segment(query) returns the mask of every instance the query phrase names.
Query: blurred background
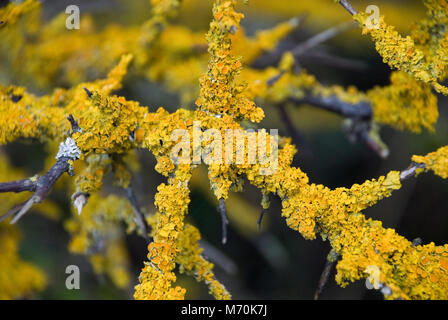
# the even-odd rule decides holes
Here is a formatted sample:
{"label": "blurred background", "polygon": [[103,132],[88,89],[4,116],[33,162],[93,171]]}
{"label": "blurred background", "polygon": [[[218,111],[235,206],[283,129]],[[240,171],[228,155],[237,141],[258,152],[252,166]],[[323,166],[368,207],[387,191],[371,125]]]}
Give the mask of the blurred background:
{"label": "blurred background", "polygon": [[[281,204],[278,199],[271,197],[271,206],[263,219],[261,231],[257,227],[261,194],[247,183],[244,193],[232,194],[227,204],[230,221],[227,245],[221,245],[221,220],[216,210],[217,202],[211,193],[204,168],[200,168],[193,179],[188,220],[201,230],[206,255],[215,263],[216,276],[232,294],[234,299],[312,299],[330,247],[328,243],[320,240],[306,241],[296,232],[289,229],[281,215]],[[293,162],[310,176],[310,181],[323,184],[331,188],[350,185],[386,174],[389,170],[400,170],[408,167],[412,154],[426,154],[448,143],[448,112],[447,99],[439,96],[439,118],[435,133],[425,132],[419,135],[395,130],[385,126],[381,128],[381,136],[390,149],[390,156],[384,160],[362,144],[351,144],[342,130],[342,120],[339,116],[307,106],[298,108],[288,104],[287,109],[304,142]],[[117,289],[108,278],[96,276],[86,258],[68,253],[67,248],[69,237],[63,226],[63,221],[71,215],[71,201],[63,190],[55,190],[49,198],[62,208],[60,217],[54,220],[32,212],[18,222],[24,236],[20,248],[20,256],[42,268],[49,276],[49,283],[46,289],[32,297],[38,299],[132,299],[133,290],[147,253],[145,240],[135,235],[127,235],[126,243],[130,258],[131,284],[127,290]],[[366,216],[381,220],[384,226],[396,229],[399,234],[411,240],[420,237],[424,243],[434,242],[439,245],[448,242],[448,182],[429,173],[410,180],[390,198],[365,211]],[[348,66],[311,54],[300,63],[323,84],[355,85],[362,90],[389,83],[390,68],[381,61],[372,43],[355,28],[340,35],[313,50],[353,61]],[[241,4],[241,9],[247,17],[241,22],[249,35],[294,17],[304,17],[302,25],[282,42],[283,47],[294,45],[328,28],[349,20],[348,12],[330,0],[301,1],[297,0],[251,0],[248,5]],[[135,0],[77,0],[81,13],[91,13],[98,28],[112,21],[124,25],[139,25],[151,15],[149,1]],[[170,112],[181,106],[179,97],[158,84],[142,79],[125,84],[119,94],[153,108],[164,105]],[[19,141],[0,148],[6,153],[10,162],[30,176],[43,171],[48,152],[42,144],[26,141]],[[140,203],[154,213],[153,201],[157,185],[166,180],[153,169],[156,163],[152,155],[142,150],[137,153],[142,167],[133,182]],[[409,33],[410,23],[424,16],[425,9],[421,1],[374,1],[383,15],[404,34]],[[212,0],[185,0],[179,15],[172,22],[206,33],[211,16]],[[322,299],[383,299],[379,292],[367,290],[363,281],[350,284],[346,289],[335,284],[333,273],[321,296]],[[191,277],[180,275],[178,283],[187,288],[186,299],[211,299],[204,284],[199,284]],[[262,105],[266,114],[261,126],[267,128],[278,128],[281,135],[290,136],[288,129],[274,106]],[[65,286],[65,267],[71,264],[79,265],[81,272],[81,290],[67,290]],[[73,1],[57,0],[43,0],[44,19],[48,20],[64,11]],[[372,2],[368,1],[352,1],[353,6],[361,10]],[[104,193],[119,191],[104,186]],[[3,6],[9,1],[0,1]]]}

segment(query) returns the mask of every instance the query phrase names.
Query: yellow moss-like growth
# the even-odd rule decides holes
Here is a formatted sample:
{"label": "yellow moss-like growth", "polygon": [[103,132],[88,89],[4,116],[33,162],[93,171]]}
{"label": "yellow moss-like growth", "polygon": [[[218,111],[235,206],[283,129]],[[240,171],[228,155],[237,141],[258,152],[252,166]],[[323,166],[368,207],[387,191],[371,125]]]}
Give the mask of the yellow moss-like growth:
{"label": "yellow moss-like growth", "polygon": [[198,241],[200,240],[200,233],[193,225],[186,224],[183,231],[180,235],[178,241],[178,245],[181,249],[175,261],[180,264],[180,272],[183,273],[185,272],[195,277],[198,281],[202,281],[206,283],[209,289],[210,294],[219,300],[227,300],[231,298],[230,294],[226,289],[219,281],[215,279],[212,269],[213,269],[213,264],[209,262],[201,256],[203,249],[199,247]]}
{"label": "yellow moss-like growth", "polygon": [[[362,27],[363,34],[369,34],[375,43],[376,49],[383,58],[383,61],[393,68],[407,73],[413,76],[418,80],[430,84],[437,92],[447,95],[448,89],[439,83],[446,68],[448,61],[446,57],[448,43],[446,39],[444,30],[439,27],[447,22],[446,9],[446,0],[442,1],[424,1],[428,9],[428,19],[423,21],[417,26],[426,30],[422,39],[422,31],[413,33],[418,36],[417,40],[421,43],[426,42],[426,47],[419,47],[411,36],[402,37],[393,26],[386,24],[384,17],[381,15],[377,26],[373,27],[367,23],[368,17],[367,13],[359,13],[353,17]],[[430,32],[428,27],[433,27]],[[441,25],[436,25],[436,21]]]}
{"label": "yellow moss-like growth", "polygon": [[448,178],[448,146],[439,148],[437,151],[428,154],[428,155],[424,156],[418,156],[414,155],[412,158],[413,162],[425,164],[425,171],[431,170],[437,175],[445,179]]}
{"label": "yellow moss-like growth", "polygon": [[131,281],[129,270],[129,257],[123,238],[118,240],[109,240],[105,252],[92,254],[88,257],[95,273],[99,275],[107,274],[116,286],[123,289],[127,288]]}
{"label": "yellow moss-like growth", "polygon": [[139,39],[142,44],[147,47],[153,45],[156,38],[160,35],[166,24],[169,17],[174,15],[177,11],[181,4],[181,0],[151,0],[152,10],[152,17],[143,25],[142,29],[143,31],[140,39]]}
{"label": "yellow moss-like growth", "polygon": [[367,95],[372,103],[374,118],[378,123],[387,124],[401,130],[405,129],[413,132],[420,133],[422,128],[426,128],[430,131],[434,131],[434,126],[438,118],[437,98],[432,92],[429,85],[417,81],[410,75],[399,71],[391,73],[391,84],[386,87],[377,87],[369,91]]}
{"label": "yellow moss-like growth", "polygon": [[[195,111],[179,109],[171,114],[161,107],[155,111],[136,102],[110,94],[119,87],[132,57],[126,54],[105,79],[81,84],[69,89],[57,89],[51,94],[40,97],[27,93],[23,87],[0,87],[0,145],[22,138],[34,138],[43,141],[64,141],[71,127],[66,117],[71,113],[82,131],[73,134],[73,139],[83,155],[74,164],[77,176],[73,190],[92,194],[81,214],[68,221],[65,226],[73,237],[69,247],[70,251],[88,255],[97,273],[108,273],[118,286],[125,287],[129,279],[126,273],[126,255],[121,242],[123,235],[117,225],[124,220],[130,233],[136,228],[133,209],[125,199],[114,196],[102,197],[98,194],[105,174],[111,168],[116,185],[127,188],[130,182],[128,154],[137,148],[149,150],[157,159],[156,170],[169,180],[158,186],[155,201],[157,212],[148,219],[153,229],[151,233],[153,240],[148,246],[148,260],[142,270],[134,297],[138,299],[183,299],[187,291],[176,284],[175,266],[207,284],[212,295],[219,299],[229,299],[231,294],[214,277],[211,264],[201,256],[198,230],[184,222],[190,200],[188,185],[196,165],[173,163],[170,152],[177,143],[170,138],[175,129],[184,129],[192,138],[197,130],[216,129],[222,134],[227,129],[243,129],[244,121],[259,122],[265,114],[253,101],[257,97],[269,102],[280,102],[292,97],[299,99],[308,94],[325,97],[334,96],[346,103],[371,102],[375,121],[418,132],[424,127],[431,130],[437,118],[436,100],[430,91],[429,84],[437,88],[441,73],[435,73],[431,60],[443,64],[442,51],[437,51],[438,58],[425,60],[426,51],[419,49],[411,38],[403,38],[382,20],[378,30],[369,30],[386,62],[402,71],[392,74],[391,86],[372,90],[365,94],[358,92],[354,87],[324,86],[306,72],[293,73],[294,57],[286,53],[279,66],[260,71],[243,68],[242,59],[236,57],[232,44],[247,40],[238,30],[242,14],[235,12],[236,0],[216,0],[209,32],[207,36],[210,56],[207,71],[200,79],[200,92]],[[307,239],[314,239],[319,235],[330,243],[335,253],[341,255],[336,279],[343,287],[350,281],[367,278],[389,298],[448,299],[447,246],[424,245],[416,246],[379,222],[365,217],[362,212],[401,187],[400,172],[392,171],[384,176],[345,188],[334,189],[311,183],[303,170],[291,166],[296,149],[287,138],[279,138],[278,168],[269,175],[261,174],[268,164],[208,164],[208,173],[211,187],[217,199],[228,199],[230,190],[243,191],[243,177],[260,190],[263,197],[262,206],[266,209],[270,193],[279,196],[282,202],[282,215],[289,227],[300,232]],[[165,73],[162,68],[144,69],[153,77],[166,81],[188,71],[188,66],[194,65],[194,72],[201,70],[203,54],[194,55],[185,42],[173,43],[173,34],[154,30],[159,24],[164,24],[171,11],[177,8],[179,1],[154,1],[154,21],[148,24],[147,37],[143,44],[111,50],[108,63],[126,51],[134,52],[137,66],[141,67],[153,58],[166,66],[186,55],[188,62]],[[426,164],[426,169],[447,178],[447,151],[445,147],[425,157],[414,157],[413,161]],[[270,33],[261,34],[256,40],[255,53],[248,53],[251,59],[274,44],[292,25],[282,25]],[[167,60],[157,60],[152,49],[160,50],[173,47]],[[192,159],[197,149],[206,145],[206,140],[195,145],[192,139],[193,152],[186,154],[186,159]],[[185,76],[172,86],[178,89],[184,82],[191,86],[192,76]],[[267,82],[274,76],[281,76],[272,85]],[[40,288],[41,281],[26,288]],[[365,17],[361,15],[356,18],[363,24]],[[274,139],[264,131],[267,141]],[[0,263],[18,260],[0,259]],[[149,55],[143,54],[142,48],[148,49]],[[117,27],[121,36],[126,32]],[[436,4],[428,0],[431,9]],[[386,111],[386,102],[390,109],[390,115]],[[51,75],[44,75],[44,79],[51,79]],[[121,47],[125,42],[116,41]],[[243,80],[249,83],[247,90]]]}
{"label": "yellow moss-like growth", "polygon": [[159,210],[156,214],[156,223],[153,234],[154,240],[148,247],[149,254],[148,255],[149,263],[146,263],[140,275],[139,280],[140,284],[135,287],[136,290],[134,296],[137,299],[149,299],[154,300],[165,299],[170,300],[183,299],[185,294],[185,289],[179,286],[171,287],[176,280],[174,272],[175,260],[180,249],[177,245],[177,241],[184,226],[184,215],[187,213],[189,200],[189,189],[181,184],[188,183],[188,180],[183,180],[173,179],[169,185],[162,184],[158,186],[155,200],[155,204]]}
{"label": "yellow moss-like growth", "polygon": [[210,56],[208,72],[201,77],[201,86],[200,95],[195,104],[201,109],[212,114],[220,115],[227,114],[236,118],[243,118],[255,122],[259,122],[264,116],[263,110],[255,106],[255,103],[247,98],[243,93],[244,85],[234,83],[235,77],[240,72],[242,65],[241,59],[236,57],[231,54],[232,34],[236,33],[243,15],[235,12],[235,8],[236,0],[225,0],[216,2],[213,10],[214,18],[210,25],[210,30],[207,37],[209,44],[209,52]]}
{"label": "yellow moss-like growth", "polygon": [[151,243],[151,244],[148,248],[149,251],[148,258],[151,262],[145,262],[145,266],[142,270],[139,279],[140,284],[136,286],[136,290],[134,296],[135,300],[183,300],[185,295],[186,290],[180,286],[172,287],[172,283],[177,280],[173,271],[175,264],[173,258],[176,254],[175,250],[166,243],[156,243]]}
{"label": "yellow moss-like growth", "polygon": [[260,31],[256,33],[254,38],[250,38],[246,36],[243,27],[239,28],[232,39],[232,53],[236,55],[240,55],[244,57],[244,63],[248,65],[264,53],[274,49],[278,42],[281,40],[297,27],[299,23],[299,18],[281,23],[270,29]]}
{"label": "yellow moss-like growth", "polygon": [[[90,115],[100,116],[101,110],[96,106],[92,106],[93,102],[100,100],[99,94],[95,96],[96,100],[91,101],[83,88],[86,87],[93,91],[98,91],[104,95],[108,95],[114,90],[121,88],[121,82],[132,56],[125,54],[117,66],[109,73],[107,78],[89,83],[83,83],[75,87],[68,90],[62,89],[57,89],[50,95],[40,97],[27,93],[23,87],[8,87],[0,86],[0,111],[3,115],[0,119],[0,125],[2,129],[0,132],[0,144],[10,143],[20,137],[38,139],[45,141],[58,138],[62,140],[69,130],[70,125],[66,118],[70,113],[84,125],[83,120],[87,126],[96,120],[94,119],[84,119],[77,114],[85,113],[90,111]],[[117,118],[116,111],[108,109],[111,119]],[[119,108],[119,102],[112,102]],[[130,103],[130,106],[135,106],[135,103]],[[87,142],[90,140],[84,137]]]}

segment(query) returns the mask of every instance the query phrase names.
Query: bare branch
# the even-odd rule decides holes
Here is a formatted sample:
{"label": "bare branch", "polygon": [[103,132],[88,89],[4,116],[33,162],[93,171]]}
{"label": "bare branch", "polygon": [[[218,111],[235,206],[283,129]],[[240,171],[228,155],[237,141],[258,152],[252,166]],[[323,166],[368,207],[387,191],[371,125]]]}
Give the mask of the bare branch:
{"label": "bare branch", "polygon": [[[33,204],[42,202],[42,201],[49,193],[53,186],[63,173],[69,171],[70,165],[68,161],[73,159],[69,157],[60,157],[57,161],[46,174],[40,177],[35,177],[14,182],[0,183],[0,192],[11,192],[34,191],[34,194],[24,203],[17,208],[20,210],[12,220],[11,223],[15,223],[22,216],[31,208]],[[17,209],[12,213],[10,211],[2,217],[13,215]]]}
{"label": "bare branch", "polygon": [[341,57],[321,50],[314,50],[312,51],[303,52],[300,56],[300,60],[303,64],[310,63],[318,63],[319,65],[326,66],[343,69],[352,70],[356,72],[365,72],[369,70],[369,66],[366,62],[352,58]]}
{"label": "bare branch", "polygon": [[26,201],[16,205],[12,208],[5,214],[1,216],[0,217],[0,222],[4,221],[5,220],[16,213],[20,210],[21,210],[24,205],[25,205],[28,200]]}
{"label": "bare branch", "polygon": [[292,137],[293,141],[296,146],[300,146],[302,155],[312,156],[312,153],[310,149],[305,141],[305,139],[301,133],[297,129],[292,120],[284,104],[278,104],[277,109],[283,122],[284,122],[286,126],[290,136]]}
{"label": "bare branch", "polygon": [[148,235],[151,229],[146,220],[144,215],[141,211],[135,195],[133,189],[129,187],[125,189],[127,197],[132,207],[133,211],[135,215],[135,221],[138,226],[142,231],[143,232],[143,236],[147,241],[148,243],[152,242],[152,238]]}
{"label": "bare branch", "polygon": [[267,211],[263,208],[261,208],[260,214],[258,219],[257,220],[258,229],[260,230],[261,228],[262,218],[263,220],[264,215],[266,212]]}
{"label": "bare branch", "polygon": [[389,156],[390,152],[386,145],[385,145],[381,143],[377,140],[373,138],[369,131],[365,130],[364,130],[360,132],[360,138],[363,143],[383,159],[385,159]]}
{"label": "bare branch", "polygon": [[85,87],[83,87],[83,88],[89,98],[90,97],[92,96],[92,92],[88,89]]}
{"label": "bare branch", "polygon": [[356,23],[353,21],[349,21],[328,29],[321,32],[301,43],[290,51],[294,57],[298,58],[302,54],[312,48],[335,37],[335,36],[356,26]]}
{"label": "bare branch", "polygon": [[318,300],[319,297],[326,285],[331,274],[332,270],[336,263],[339,256],[338,255],[335,251],[331,250],[326,259],[325,266],[318,283],[314,296],[314,300]]}
{"label": "bare branch", "polygon": [[13,224],[17,222],[32,206],[33,204],[41,202],[42,200],[39,196],[33,195],[34,196],[30,197],[28,201],[27,200],[23,206],[22,205],[20,211],[17,213],[11,221],[10,223]]}
{"label": "bare branch", "polygon": [[372,118],[373,114],[372,108],[369,102],[363,101],[353,104],[343,101],[335,95],[326,96],[314,95],[312,93],[308,93],[305,97],[301,99],[293,98],[288,99],[292,102],[296,104],[301,104],[305,103],[323,109],[334,112],[344,117],[349,118],[355,118],[368,120]]}
{"label": "bare branch", "polygon": [[218,210],[221,215],[222,225],[222,244],[226,244],[227,240],[227,227],[229,223],[226,212],[226,208],[224,199],[222,197],[219,201]]}
{"label": "bare branch", "polygon": [[199,242],[200,247],[203,249],[203,255],[215,264],[221,267],[227,274],[233,275],[237,273],[238,269],[237,265],[228,257],[221,251],[206,241],[201,239]]}
{"label": "bare branch", "polygon": [[13,192],[18,193],[26,191],[35,191],[36,188],[37,176],[34,177],[21,180],[3,183],[0,183],[0,193]]}
{"label": "bare branch", "polygon": [[339,2],[351,15],[355,15],[359,13],[351,6],[351,4],[346,0],[340,0]]}
{"label": "bare branch", "polygon": [[266,84],[269,86],[273,86],[285,73],[285,71],[280,71],[279,73],[273,76],[269,79],[267,80]]}
{"label": "bare branch", "polygon": [[379,133],[379,127],[374,123],[370,121],[366,121],[357,119],[346,119],[344,122],[344,129],[349,138],[350,142],[354,143],[359,140],[376,153],[383,159],[387,158],[389,155],[389,150],[387,146],[382,142]]}
{"label": "bare branch", "polygon": [[[13,192],[34,191],[34,194],[25,202],[13,208],[0,218],[1,221],[15,214],[15,217],[11,220],[11,224],[17,222],[34,204],[42,202],[45,197],[47,196],[57,180],[61,177],[63,173],[67,172],[71,175],[72,169],[69,161],[79,159],[80,151],[73,139],[67,138],[65,142],[60,142],[58,153],[56,156],[57,162],[42,176],[36,176],[26,179],[12,182],[0,183],[0,192]],[[73,118],[71,116],[72,121],[68,120],[72,123],[77,125],[73,129],[74,132],[77,126],[79,128]]]}
{"label": "bare branch", "polygon": [[74,119],[72,115],[73,114],[69,114],[69,116],[67,118],[71,124],[72,128],[72,132],[71,136],[72,135],[77,132],[81,132],[82,130]]}
{"label": "bare branch", "polygon": [[414,177],[417,171],[417,169],[423,169],[426,167],[425,164],[412,162],[410,166],[406,169],[400,172],[400,181],[402,182],[407,180],[412,177]]}

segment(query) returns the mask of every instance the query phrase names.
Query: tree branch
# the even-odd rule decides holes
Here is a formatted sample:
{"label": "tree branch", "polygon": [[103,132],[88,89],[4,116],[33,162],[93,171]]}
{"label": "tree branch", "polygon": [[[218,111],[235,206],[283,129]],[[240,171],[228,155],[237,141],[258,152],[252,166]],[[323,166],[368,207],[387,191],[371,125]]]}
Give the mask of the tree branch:
{"label": "tree branch", "polygon": [[261,228],[261,224],[264,216],[266,212],[267,211],[263,208],[262,207],[258,218],[257,221],[258,230],[262,229]]}
{"label": "tree branch", "polygon": [[314,296],[314,300],[318,300],[319,297],[326,285],[328,281],[331,274],[332,270],[336,263],[339,257],[339,255],[333,250],[331,250],[329,254],[327,256],[324,269],[319,280]]}
{"label": "tree branch", "polygon": [[334,261],[330,261],[326,259],[324,270],[323,270],[316,289],[314,296],[314,300],[318,300],[329,279],[331,272],[336,262]]}
{"label": "tree branch", "polygon": [[[11,224],[17,222],[34,204],[42,202],[45,197],[47,196],[57,180],[61,177],[63,173],[67,172],[72,176],[72,169],[69,161],[79,159],[80,151],[77,147],[73,139],[67,138],[65,141],[60,143],[58,153],[56,156],[57,161],[50,169],[49,171],[42,176],[35,176],[31,178],[10,182],[0,183],[0,192],[13,192],[34,191],[34,193],[28,200],[21,204],[17,205],[0,218],[0,221],[5,219],[15,214],[14,218],[11,220]],[[77,126],[73,128],[73,132],[78,126],[71,115],[67,119],[73,124]]]}
{"label": "tree branch", "polygon": [[372,118],[373,114],[372,108],[369,102],[363,101],[353,104],[343,101],[335,95],[326,96],[314,95],[308,93],[304,98],[300,99],[294,98],[289,98],[290,101],[296,104],[307,104],[336,113],[346,118],[356,118],[365,120],[369,120]]}
{"label": "tree branch", "polygon": [[412,162],[410,166],[406,169],[400,172],[400,181],[403,182],[415,176],[417,169],[424,169],[426,168],[425,164]]}
{"label": "tree branch", "polygon": [[224,199],[222,197],[219,201],[218,210],[221,216],[222,224],[222,244],[226,244],[227,240],[227,227],[229,223],[226,212],[226,208]]}
{"label": "tree branch", "polygon": [[346,0],[340,0],[339,2],[351,15],[355,15],[359,13],[351,6],[351,4]]}
{"label": "tree branch", "polygon": [[379,134],[379,130],[378,126],[370,121],[368,121],[357,119],[346,119],[344,122],[344,129],[348,136],[350,142],[354,143],[359,140],[363,143],[369,148],[376,153],[383,159],[387,158],[389,154],[389,150],[387,146],[382,142]]}
{"label": "tree branch", "polygon": [[299,132],[292,121],[288,112],[284,104],[278,104],[277,108],[280,114],[282,120],[285,124],[288,130],[290,135],[291,135],[294,142],[298,145],[303,145],[304,143],[304,139],[302,135]]}
{"label": "tree branch", "polygon": [[4,183],[0,183],[0,193],[13,192],[18,193],[26,191],[30,191],[34,192],[36,189],[37,176],[29,178],[26,179],[9,182]]}
{"label": "tree branch", "polygon": [[342,57],[320,50],[311,51],[305,52],[300,55],[300,59],[303,64],[311,63],[318,63],[319,65],[326,66],[343,69],[351,70],[357,72],[365,72],[369,69],[369,65],[365,61],[358,60],[351,58]]}
{"label": "tree branch", "polygon": [[18,212],[11,221],[11,225],[16,222],[31,208],[33,204],[40,203],[48,194],[56,182],[64,172],[68,172],[70,167],[69,160],[73,159],[69,157],[60,157],[47,173],[40,177],[36,177],[13,182],[1,183],[0,186],[0,192],[11,192],[34,191],[34,194],[25,202],[15,207],[12,212],[10,211],[3,216],[1,220],[5,219],[18,211]]}
{"label": "tree branch", "polygon": [[334,27],[327,29],[321,32],[301,43],[294,48],[290,51],[293,55],[293,56],[297,58],[305,52],[316,46],[333,38],[339,34],[352,28],[356,26],[355,21],[350,21],[343,23]]}
{"label": "tree branch", "polygon": [[152,242],[152,238],[149,235],[151,228],[148,224],[143,213],[141,210],[133,190],[131,187],[127,187],[129,188],[125,188],[126,194],[129,201],[132,207],[133,211],[135,215],[135,221],[139,228],[141,229],[143,233],[143,237],[145,238],[148,243]]}

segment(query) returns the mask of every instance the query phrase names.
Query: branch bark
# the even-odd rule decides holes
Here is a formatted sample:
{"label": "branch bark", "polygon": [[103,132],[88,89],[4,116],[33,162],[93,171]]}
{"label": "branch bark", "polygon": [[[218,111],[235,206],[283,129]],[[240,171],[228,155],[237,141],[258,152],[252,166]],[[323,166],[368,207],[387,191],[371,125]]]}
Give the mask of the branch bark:
{"label": "branch bark", "polygon": [[[15,214],[14,218],[10,221],[12,225],[19,220],[34,204],[42,202],[45,197],[47,196],[57,180],[61,177],[63,173],[67,172],[72,176],[72,169],[69,160],[79,160],[80,152],[75,143],[71,138],[67,138],[65,142],[60,143],[58,153],[56,157],[57,161],[50,169],[49,171],[42,176],[36,176],[21,180],[10,182],[0,183],[0,192],[17,192],[31,191],[35,193],[26,201],[21,204],[17,205],[0,218],[1,221]],[[71,115],[67,119],[71,122],[73,133],[80,129]]]}
{"label": "branch bark", "polygon": [[403,182],[407,180],[416,175],[417,169],[424,169],[426,168],[425,164],[418,163],[412,162],[410,166],[406,169],[400,172],[400,181]]}
{"label": "branch bark", "polygon": [[347,0],[340,0],[339,3],[352,15],[354,15],[358,14],[358,13]]}
{"label": "branch bark", "polygon": [[305,103],[322,109],[336,113],[346,118],[355,118],[365,120],[369,120],[372,118],[373,114],[372,108],[369,102],[365,101],[360,102],[353,104],[343,101],[334,95],[324,97],[324,96],[315,95],[308,93],[305,97],[301,99],[293,98],[288,99],[292,102],[296,104],[301,104]]}
{"label": "branch bark", "polygon": [[301,43],[291,50],[294,57],[298,58],[300,55],[314,47],[333,38],[339,34],[352,28],[356,26],[356,25],[353,21],[349,21],[336,26],[325,30],[321,32]]}
{"label": "branch bark", "polygon": [[221,216],[222,224],[222,244],[226,244],[227,240],[227,227],[229,223],[226,212],[225,200],[222,197],[219,201],[218,210]]}
{"label": "branch bark", "polygon": [[125,189],[127,197],[131,205],[136,218],[135,219],[136,223],[143,233],[143,236],[149,244],[153,240],[149,235],[151,228],[148,224],[142,211],[141,210],[133,190],[131,187],[129,187]]}

